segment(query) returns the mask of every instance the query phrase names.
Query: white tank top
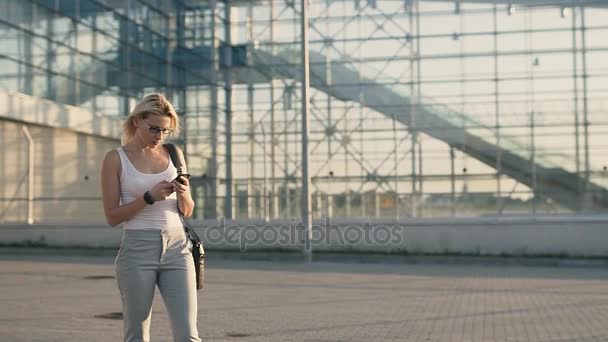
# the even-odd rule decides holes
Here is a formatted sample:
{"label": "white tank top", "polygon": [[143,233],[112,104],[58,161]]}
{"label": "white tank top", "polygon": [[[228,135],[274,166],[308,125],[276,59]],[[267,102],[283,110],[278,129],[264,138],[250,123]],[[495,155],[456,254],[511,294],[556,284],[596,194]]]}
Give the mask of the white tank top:
{"label": "white tank top", "polygon": [[[130,161],[121,147],[117,148],[121,162],[120,189],[121,204],[128,204],[145,193],[158,183],[164,180],[171,182],[177,176],[177,171],[170,159],[168,165],[165,171],[159,173],[149,174],[143,173],[137,170]],[[155,202],[153,205],[148,205],[141,211],[129,220],[123,223],[124,229],[135,229],[158,230],[173,227],[181,227],[182,225],[177,208],[177,194],[174,192],[164,200]]]}

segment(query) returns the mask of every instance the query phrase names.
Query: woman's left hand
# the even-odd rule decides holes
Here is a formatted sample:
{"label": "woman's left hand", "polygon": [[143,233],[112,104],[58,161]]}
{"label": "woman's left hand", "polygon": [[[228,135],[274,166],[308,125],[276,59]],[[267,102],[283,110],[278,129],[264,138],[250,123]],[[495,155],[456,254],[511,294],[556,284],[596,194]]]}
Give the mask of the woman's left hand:
{"label": "woman's left hand", "polygon": [[[189,190],[189,180],[185,177],[181,177],[181,176],[176,179],[172,181],[175,190],[178,195],[182,195],[186,194]],[[179,182],[181,181],[182,183]]]}

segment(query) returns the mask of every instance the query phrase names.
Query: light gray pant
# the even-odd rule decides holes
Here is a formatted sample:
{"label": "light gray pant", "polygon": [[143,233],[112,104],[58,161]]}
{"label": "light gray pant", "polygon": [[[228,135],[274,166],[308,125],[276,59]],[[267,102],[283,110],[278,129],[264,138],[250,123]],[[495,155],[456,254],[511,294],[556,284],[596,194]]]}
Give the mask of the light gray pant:
{"label": "light gray pant", "polygon": [[124,342],[145,342],[150,341],[150,331],[151,311],[156,284],[159,289],[171,321],[174,341],[179,342],[201,341],[198,334],[197,325],[197,298],[195,272],[192,256],[190,251],[191,243],[186,237],[182,227],[175,227],[162,230],[142,230],[124,229],[120,248],[116,260],[116,273],[123,306],[124,332]]}

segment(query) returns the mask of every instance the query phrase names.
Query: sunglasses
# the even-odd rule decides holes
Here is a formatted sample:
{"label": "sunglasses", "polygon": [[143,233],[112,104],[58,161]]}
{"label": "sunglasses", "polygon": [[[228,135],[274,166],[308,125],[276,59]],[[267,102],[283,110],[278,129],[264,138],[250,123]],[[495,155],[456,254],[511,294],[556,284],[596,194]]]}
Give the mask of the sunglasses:
{"label": "sunglasses", "polygon": [[168,128],[162,128],[155,125],[150,125],[144,120],[141,121],[146,125],[150,133],[154,134],[161,133],[164,135],[169,135],[173,134],[174,131],[172,129]]}

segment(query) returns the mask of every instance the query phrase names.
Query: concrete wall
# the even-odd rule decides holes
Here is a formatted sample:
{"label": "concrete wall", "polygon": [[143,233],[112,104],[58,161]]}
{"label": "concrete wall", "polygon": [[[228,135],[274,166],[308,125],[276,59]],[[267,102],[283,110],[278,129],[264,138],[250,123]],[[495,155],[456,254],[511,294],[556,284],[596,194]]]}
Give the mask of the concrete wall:
{"label": "concrete wall", "polygon": [[32,216],[35,223],[65,222],[67,218],[80,222],[103,222],[100,188],[100,173],[101,163],[107,151],[120,145],[120,121],[115,118],[109,118],[74,107],[57,104],[53,102],[22,94],[0,91],[0,224],[15,222],[28,222],[28,165],[29,161],[28,142],[23,128],[26,127],[33,140],[34,154],[32,170],[34,174],[33,185],[33,209]]}
{"label": "concrete wall", "polygon": [[[497,255],[530,256],[581,256],[608,257],[608,216],[558,216],[554,217],[483,218],[473,219],[433,219],[398,221],[375,221],[347,220],[335,222],[316,221],[313,232],[313,251],[324,251],[432,254]],[[302,229],[297,222],[285,221],[272,221],[268,223],[248,221],[234,221],[228,222],[204,221],[194,223],[208,250],[282,250],[299,251],[303,250]],[[4,244],[29,242],[58,246],[119,247],[121,230],[103,225],[84,225],[71,222],[62,225],[32,226],[0,226],[0,242]]]}
{"label": "concrete wall", "polygon": [[[99,221],[103,219],[100,190],[100,173],[101,163],[106,152],[120,145],[119,140],[93,136],[67,130],[26,124],[34,142],[34,199],[33,214],[34,222],[57,222],[72,218],[79,221]],[[11,222],[27,222],[28,166],[28,153],[27,140],[22,131],[23,124],[0,119],[0,187],[0,223]]]}

